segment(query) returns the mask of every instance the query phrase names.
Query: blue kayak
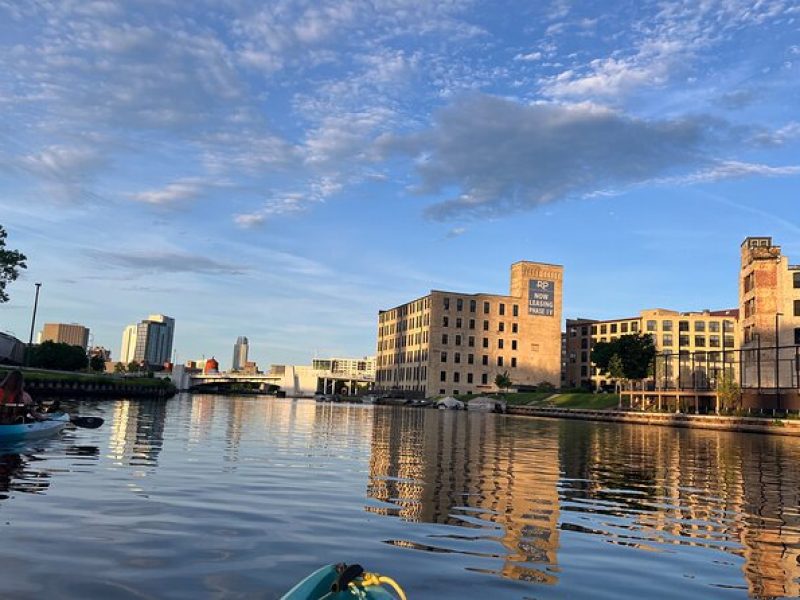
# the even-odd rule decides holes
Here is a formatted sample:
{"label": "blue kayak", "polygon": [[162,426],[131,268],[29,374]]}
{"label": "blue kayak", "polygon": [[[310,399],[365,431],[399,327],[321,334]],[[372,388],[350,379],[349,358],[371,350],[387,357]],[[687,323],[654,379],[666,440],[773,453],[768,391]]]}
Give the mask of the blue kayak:
{"label": "blue kayak", "polygon": [[[326,566],[314,572],[299,583],[280,599],[283,600],[349,600],[353,599],[384,600],[405,600],[405,595],[400,587],[390,578],[370,573],[365,573],[361,567],[357,565],[348,566],[343,564]],[[395,594],[388,591],[387,587],[395,590]]]}
{"label": "blue kayak", "polygon": [[54,413],[49,415],[47,420],[39,421],[31,421],[26,423],[16,424],[0,424],[0,443],[9,442],[13,442],[32,439],[38,439],[54,435],[60,432],[70,421],[70,416],[65,413]]}

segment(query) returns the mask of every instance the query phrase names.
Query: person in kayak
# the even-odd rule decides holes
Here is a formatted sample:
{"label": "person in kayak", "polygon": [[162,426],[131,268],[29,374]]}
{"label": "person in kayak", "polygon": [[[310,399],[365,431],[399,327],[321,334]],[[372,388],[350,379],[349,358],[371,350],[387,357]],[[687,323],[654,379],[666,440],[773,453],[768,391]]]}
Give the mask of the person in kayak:
{"label": "person in kayak", "polygon": [[[22,373],[18,370],[14,370],[7,374],[0,386],[0,422],[5,423],[14,422],[21,416],[28,414],[33,418],[37,420],[42,420],[48,418],[39,412],[32,398],[24,389],[24,381]],[[23,406],[22,414],[18,409],[19,404]]]}

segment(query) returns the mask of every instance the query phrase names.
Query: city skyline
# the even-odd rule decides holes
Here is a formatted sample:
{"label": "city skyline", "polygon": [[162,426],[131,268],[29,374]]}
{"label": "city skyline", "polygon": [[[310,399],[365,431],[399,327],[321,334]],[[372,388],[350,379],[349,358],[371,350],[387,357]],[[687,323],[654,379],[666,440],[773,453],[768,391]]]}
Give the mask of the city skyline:
{"label": "city skyline", "polygon": [[746,236],[772,235],[790,258],[800,257],[800,224],[797,217],[798,163],[800,47],[796,42],[798,7],[782,2],[711,2],[700,5],[617,4],[616,11],[559,1],[531,7],[511,2],[500,12],[488,4],[458,2],[400,10],[356,2],[307,4],[288,2],[283,13],[248,1],[216,10],[119,3],[0,6],[0,61],[10,78],[0,86],[7,126],[0,134],[0,208],[11,246],[27,253],[29,268],[12,286],[0,327],[27,341],[34,281],[44,282],[37,322],[81,322],[92,330],[96,344],[117,349],[123,325],[151,311],[172,315],[181,325],[174,344],[180,358],[229,355],[231,337],[246,330],[258,364],[305,362],[311,355],[350,356],[373,354],[378,311],[438,289],[503,293],[507,284],[503,267],[521,259],[564,264],[564,317],[610,318],[654,306],[683,311],[733,305],[737,298],[737,247]]}

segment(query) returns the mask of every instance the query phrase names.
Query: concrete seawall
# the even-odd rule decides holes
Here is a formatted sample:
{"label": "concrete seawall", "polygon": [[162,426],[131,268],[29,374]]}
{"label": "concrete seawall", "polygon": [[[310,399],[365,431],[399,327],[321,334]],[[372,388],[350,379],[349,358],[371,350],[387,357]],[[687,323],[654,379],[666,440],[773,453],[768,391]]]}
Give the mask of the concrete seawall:
{"label": "concrete seawall", "polygon": [[694,415],[679,413],[651,413],[605,410],[552,408],[525,406],[510,406],[507,414],[551,418],[588,420],[608,422],[675,427],[769,434],[791,436],[800,436],[800,420],[776,419],[745,417],[705,415]]}
{"label": "concrete seawall", "polygon": [[71,380],[48,380],[44,381],[36,380],[27,380],[24,388],[36,399],[75,397],[87,397],[112,399],[144,397],[169,398],[175,394],[175,389],[171,387],[152,385],[143,385],[128,383],[123,381],[110,383],[92,382],[86,382]]}

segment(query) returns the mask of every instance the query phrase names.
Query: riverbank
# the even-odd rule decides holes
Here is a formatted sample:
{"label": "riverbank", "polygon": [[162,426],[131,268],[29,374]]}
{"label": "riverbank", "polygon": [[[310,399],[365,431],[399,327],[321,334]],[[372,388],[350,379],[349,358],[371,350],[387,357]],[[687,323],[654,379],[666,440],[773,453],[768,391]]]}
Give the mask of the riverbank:
{"label": "riverbank", "polygon": [[632,424],[742,432],[757,433],[788,436],[800,436],[800,420],[790,419],[775,419],[752,417],[701,415],[678,413],[637,412],[602,409],[586,409],[551,407],[524,405],[526,406],[509,406],[507,412],[512,415],[565,419],[574,419]]}
{"label": "riverbank", "polygon": [[[104,398],[110,399],[144,397],[165,399],[176,395],[176,389],[169,379],[142,377],[124,377],[96,374],[24,369],[25,389],[36,399],[79,397]],[[9,369],[0,367],[0,379],[4,378]]]}

